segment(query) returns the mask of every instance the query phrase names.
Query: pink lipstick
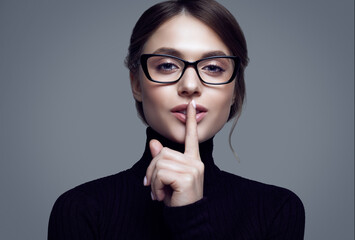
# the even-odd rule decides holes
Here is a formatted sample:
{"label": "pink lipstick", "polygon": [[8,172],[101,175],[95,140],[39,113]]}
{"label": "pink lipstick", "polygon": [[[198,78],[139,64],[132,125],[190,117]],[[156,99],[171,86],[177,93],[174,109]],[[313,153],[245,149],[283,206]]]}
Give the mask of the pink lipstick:
{"label": "pink lipstick", "polygon": [[[182,105],[175,106],[171,111],[175,117],[183,123],[186,123],[186,116],[187,108],[188,104],[180,104]],[[196,120],[198,124],[206,115],[208,111],[206,108],[198,104],[196,104]]]}

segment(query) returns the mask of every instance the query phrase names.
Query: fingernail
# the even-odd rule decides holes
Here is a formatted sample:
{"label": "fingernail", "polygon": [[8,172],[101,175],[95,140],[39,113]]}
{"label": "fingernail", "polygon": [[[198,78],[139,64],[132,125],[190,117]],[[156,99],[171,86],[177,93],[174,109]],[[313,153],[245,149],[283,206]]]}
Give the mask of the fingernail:
{"label": "fingernail", "polygon": [[144,180],[144,186],[147,186],[147,177],[145,175]]}
{"label": "fingernail", "polygon": [[152,192],[151,191],[151,196],[152,200],[155,200],[155,198]]}
{"label": "fingernail", "polygon": [[196,105],[195,100],[192,100],[191,102],[194,108],[196,109]]}

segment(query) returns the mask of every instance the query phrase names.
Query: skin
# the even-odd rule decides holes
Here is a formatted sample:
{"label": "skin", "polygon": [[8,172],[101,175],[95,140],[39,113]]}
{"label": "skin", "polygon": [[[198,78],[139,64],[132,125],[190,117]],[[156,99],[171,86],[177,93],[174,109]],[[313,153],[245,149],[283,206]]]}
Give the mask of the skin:
{"label": "skin", "polygon": [[[228,119],[230,108],[234,101],[234,81],[228,84],[215,86],[207,85],[201,82],[193,68],[188,68],[179,82],[172,84],[160,84],[149,81],[145,76],[141,68],[137,75],[131,74],[131,83],[133,95],[136,100],[142,102],[144,113],[148,124],[156,131],[168,139],[185,145],[185,152],[181,153],[165,147],[158,140],[152,140],[149,145],[153,158],[147,170],[144,185],[151,186],[153,200],[163,201],[168,206],[181,206],[193,203],[203,198],[203,186],[204,166],[200,158],[198,143],[211,139],[224,125]],[[216,33],[206,25],[197,19],[189,15],[181,14],[165,22],[153,33],[144,46],[143,53],[155,53],[175,55],[189,61],[195,61],[210,55],[230,55],[230,51]],[[172,114],[171,109],[182,104],[187,104],[186,124]],[[193,104],[197,104],[197,110],[201,105],[208,110],[202,120],[196,121],[196,110]]]}

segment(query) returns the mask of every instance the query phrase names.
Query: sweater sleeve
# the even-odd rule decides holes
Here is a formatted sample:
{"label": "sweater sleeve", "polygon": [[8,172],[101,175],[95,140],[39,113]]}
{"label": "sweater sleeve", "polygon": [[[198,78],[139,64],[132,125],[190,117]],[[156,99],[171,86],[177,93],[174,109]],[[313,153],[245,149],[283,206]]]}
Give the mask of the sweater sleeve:
{"label": "sweater sleeve", "polygon": [[206,197],[192,204],[186,206],[176,207],[165,207],[164,211],[164,215],[165,221],[171,232],[174,240],[207,239],[223,239],[220,232],[218,235],[211,225],[209,219],[207,198]]}
{"label": "sweater sleeve", "polygon": [[58,198],[53,207],[50,217],[48,229],[48,240],[61,240],[88,239],[86,240],[98,239],[98,215],[99,217],[97,205],[93,199],[89,197],[84,193],[74,189],[65,193]]}
{"label": "sweater sleeve", "polygon": [[275,240],[282,240],[286,239],[291,240],[304,240],[305,216],[305,212],[304,207],[301,201],[296,194],[290,192],[290,194],[285,200],[278,210],[272,222],[269,234],[268,239]]}

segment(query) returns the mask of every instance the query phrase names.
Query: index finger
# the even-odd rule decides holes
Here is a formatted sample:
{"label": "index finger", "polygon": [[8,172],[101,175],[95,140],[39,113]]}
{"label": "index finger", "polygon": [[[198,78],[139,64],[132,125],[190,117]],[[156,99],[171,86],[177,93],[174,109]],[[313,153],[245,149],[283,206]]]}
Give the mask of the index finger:
{"label": "index finger", "polygon": [[187,110],[186,128],[185,133],[185,154],[187,154],[193,156],[197,158],[199,157],[199,146],[197,129],[196,112],[196,104],[194,100],[192,100],[189,104]]}

